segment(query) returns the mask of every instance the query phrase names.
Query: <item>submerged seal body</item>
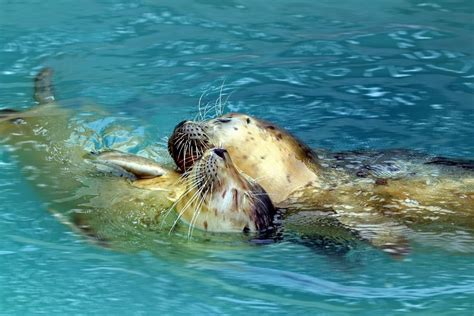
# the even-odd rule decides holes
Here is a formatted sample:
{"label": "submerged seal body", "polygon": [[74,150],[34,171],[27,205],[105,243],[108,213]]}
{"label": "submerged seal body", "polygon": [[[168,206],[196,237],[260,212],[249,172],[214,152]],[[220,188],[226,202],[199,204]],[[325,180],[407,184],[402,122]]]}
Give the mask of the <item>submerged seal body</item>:
{"label": "submerged seal body", "polygon": [[[65,223],[87,235],[102,240],[110,239],[113,229],[104,227],[118,220],[122,228],[140,224],[157,227],[163,216],[173,218],[171,230],[181,223],[189,225],[189,237],[194,228],[211,232],[241,232],[260,233],[272,228],[275,211],[272,202],[260,185],[236,169],[228,152],[224,149],[212,148],[204,150],[202,160],[183,174],[162,166],[150,159],[112,150],[100,152],[88,152],[79,141],[86,136],[80,133],[85,128],[70,121],[72,110],[66,109],[57,104],[52,85],[52,70],[44,69],[35,77],[35,95],[36,105],[24,112],[7,109],[0,110],[0,134],[3,144],[10,146],[11,151],[48,202],[48,208]],[[104,172],[127,180],[102,176]]]}

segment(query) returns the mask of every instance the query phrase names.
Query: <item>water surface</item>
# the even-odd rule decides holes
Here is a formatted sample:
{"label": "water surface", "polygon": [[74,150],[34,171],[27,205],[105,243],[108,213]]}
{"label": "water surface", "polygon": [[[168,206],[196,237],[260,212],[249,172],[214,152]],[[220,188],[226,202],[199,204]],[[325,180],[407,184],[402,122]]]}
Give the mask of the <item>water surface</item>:
{"label": "water surface", "polygon": [[[32,76],[45,65],[55,69],[56,92],[63,105],[73,109],[92,102],[111,114],[91,127],[97,131],[90,146],[97,148],[112,147],[159,157],[166,163],[165,140],[177,122],[195,116],[200,96],[206,102],[215,102],[221,88],[228,99],[226,110],[250,113],[282,125],[311,146],[333,150],[404,148],[435,155],[474,158],[473,63],[474,45],[473,1],[444,1],[428,2],[411,0],[363,1],[241,1],[187,0],[159,1],[0,1],[0,107],[27,108],[32,104]],[[0,146],[0,311],[4,314],[44,313],[49,314],[149,314],[156,313],[231,314],[284,313],[305,314],[392,314],[413,313],[457,315],[472,315],[474,296],[474,254],[463,250],[473,244],[472,237],[462,232],[429,236],[413,244],[412,254],[402,260],[395,260],[369,246],[360,246],[342,257],[334,257],[288,242],[256,247],[242,243],[220,245],[207,241],[189,241],[157,234],[154,251],[122,252],[95,247],[73,232],[49,213],[41,197],[25,178],[6,148]],[[129,249],[141,240],[131,238]]]}

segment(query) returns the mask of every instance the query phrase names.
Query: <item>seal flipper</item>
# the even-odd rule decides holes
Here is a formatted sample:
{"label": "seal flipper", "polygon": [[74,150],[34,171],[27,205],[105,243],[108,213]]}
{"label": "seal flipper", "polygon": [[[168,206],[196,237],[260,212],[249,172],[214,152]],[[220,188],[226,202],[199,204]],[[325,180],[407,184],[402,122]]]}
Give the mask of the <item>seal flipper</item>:
{"label": "seal flipper", "polygon": [[88,240],[97,245],[108,248],[110,247],[109,241],[99,234],[93,227],[86,213],[74,212],[71,218],[72,222],[70,226],[73,226],[77,230],[83,235],[87,237]]}
{"label": "seal flipper", "polygon": [[[44,68],[35,76],[34,83],[34,98],[36,102],[40,105],[50,104],[55,101],[55,97],[53,89],[52,78],[53,72],[51,68]],[[15,123],[19,118],[20,120],[25,116],[24,112],[12,109],[6,108],[8,109],[0,109],[0,122],[5,121],[9,121]]]}
{"label": "seal flipper", "polygon": [[337,217],[340,223],[357,234],[360,239],[366,241],[376,248],[377,248],[389,254],[394,258],[399,258],[408,255],[410,252],[410,247],[409,242],[406,236],[410,233],[409,228],[395,221],[390,221],[385,217],[379,214],[373,213],[367,214],[362,217],[360,216],[352,216],[349,214],[342,212],[338,212]]}
{"label": "seal flipper", "polygon": [[56,99],[54,93],[52,81],[53,70],[50,68],[43,68],[36,76],[34,80],[34,98],[36,102],[40,105],[53,103]]}
{"label": "seal flipper", "polygon": [[333,214],[326,211],[306,210],[289,214],[284,221],[285,230],[289,233],[289,241],[305,246],[318,253],[334,256],[342,256],[357,246],[357,235],[350,229],[341,224]]}
{"label": "seal flipper", "polygon": [[111,173],[119,176],[128,178],[131,180],[152,178],[159,177],[167,173],[167,170],[153,160],[131,154],[113,150],[98,152],[99,153],[92,152],[85,157],[95,164],[98,170],[107,173]]}

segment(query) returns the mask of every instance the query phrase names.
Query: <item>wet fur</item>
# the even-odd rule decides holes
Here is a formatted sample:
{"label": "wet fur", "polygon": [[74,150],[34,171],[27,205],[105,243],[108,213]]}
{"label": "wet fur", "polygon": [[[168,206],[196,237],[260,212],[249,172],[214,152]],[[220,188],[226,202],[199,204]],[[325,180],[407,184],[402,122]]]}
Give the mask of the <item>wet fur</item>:
{"label": "wet fur", "polygon": [[[404,151],[380,152],[353,152],[332,154],[322,151],[316,154],[286,131],[272,124],[244,114],[231,113],[206,121],[181,123],[191,130],[195,126],[204,132],[206,143],[212,145],[218,143],[231,153],[237,167],[260,183],[277,206],[295,211],[308,210],[331,210],[335,212],[340,223],[374,245],[391,253],[404,254],[408,251],[407,237],[413,227],[419,227],[434,223],[443,223],[474,230],[474,163],[470,161],[425,156],[417,154],[408,154]],[[176,133],[170,137],[171,150]],[[177,160],[176,152],[171,151],[171,155]]]}

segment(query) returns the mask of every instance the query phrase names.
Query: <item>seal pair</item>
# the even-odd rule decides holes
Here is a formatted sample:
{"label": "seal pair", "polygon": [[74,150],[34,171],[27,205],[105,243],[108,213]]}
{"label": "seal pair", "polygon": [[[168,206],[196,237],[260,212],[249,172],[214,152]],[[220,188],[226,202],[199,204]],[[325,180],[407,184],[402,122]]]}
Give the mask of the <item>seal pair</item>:
{"label": "seal pair", "polygon": [[430,232],[436,227],[442,231],[449,227],[474,233],[474,162],[427,156],[405,151],[328,153],[323,151],[316,153],[286,131],[272,124],[244,114],[232,113],[204,121],[185,121],[178,124],[169,140],[169,151],[181,171],[189,170],[205,151],[217,144],[227,149],[238,169],[258,182],[269,195],[276,207],[291,210],[286,222],[290,225],[295,222],[311,222],[310,217],[319,217],[321,211],[326,211],[325,217],[332,217],[357,236],[390,253],[401,254],[408,252],[408,236],[421,229],[429,227]]}
{"label": "seal pair", "polygon": [[[408,251],[407,235],[422,226],[441,223],[472,230],[474,213],[474,166],[473,162],[430,157],[404,152],[350,152],[333,154],[322,151],[315,152],[289,133],[273,124],[244,114],[231,113],[204,121],[185,121],[178,124],[169,139],[168,149],[179,170],[166,168],[149,159],[115,151],[88,154],[71,134],[81,129],[68,123],[69,111],[56,105],[51,82],[51,70],[45,69],[35,78],[35,99],[39,105],[26,112],[3,110],[0,114],[0,133],[7,136],[6,143],[13,145],[23,164],[42,170],[35,176],[44,192],[55,200],[63,200],[79,188],[86,162],[92,162],[96,169],[129,179],[126,195],[138,199],[145,209],[164,214],[177,212],[172,227],[180,221],[189,223],[188,237],[194,228],[215,232],[265,232],[274,228],[275,207],[286,210],[285,226],[302,232],[301,237],[321,236],[323,229],[317,224],[320,218],[333,220],[356,237],[366,240],[375,246],[394,254],[404,254]],[[74,222],[88,232],[90,224],[76,218]],[[110,201],[103,197],[97,203],[110,208]],[[128,190],[129,186],[142,191]]]}

